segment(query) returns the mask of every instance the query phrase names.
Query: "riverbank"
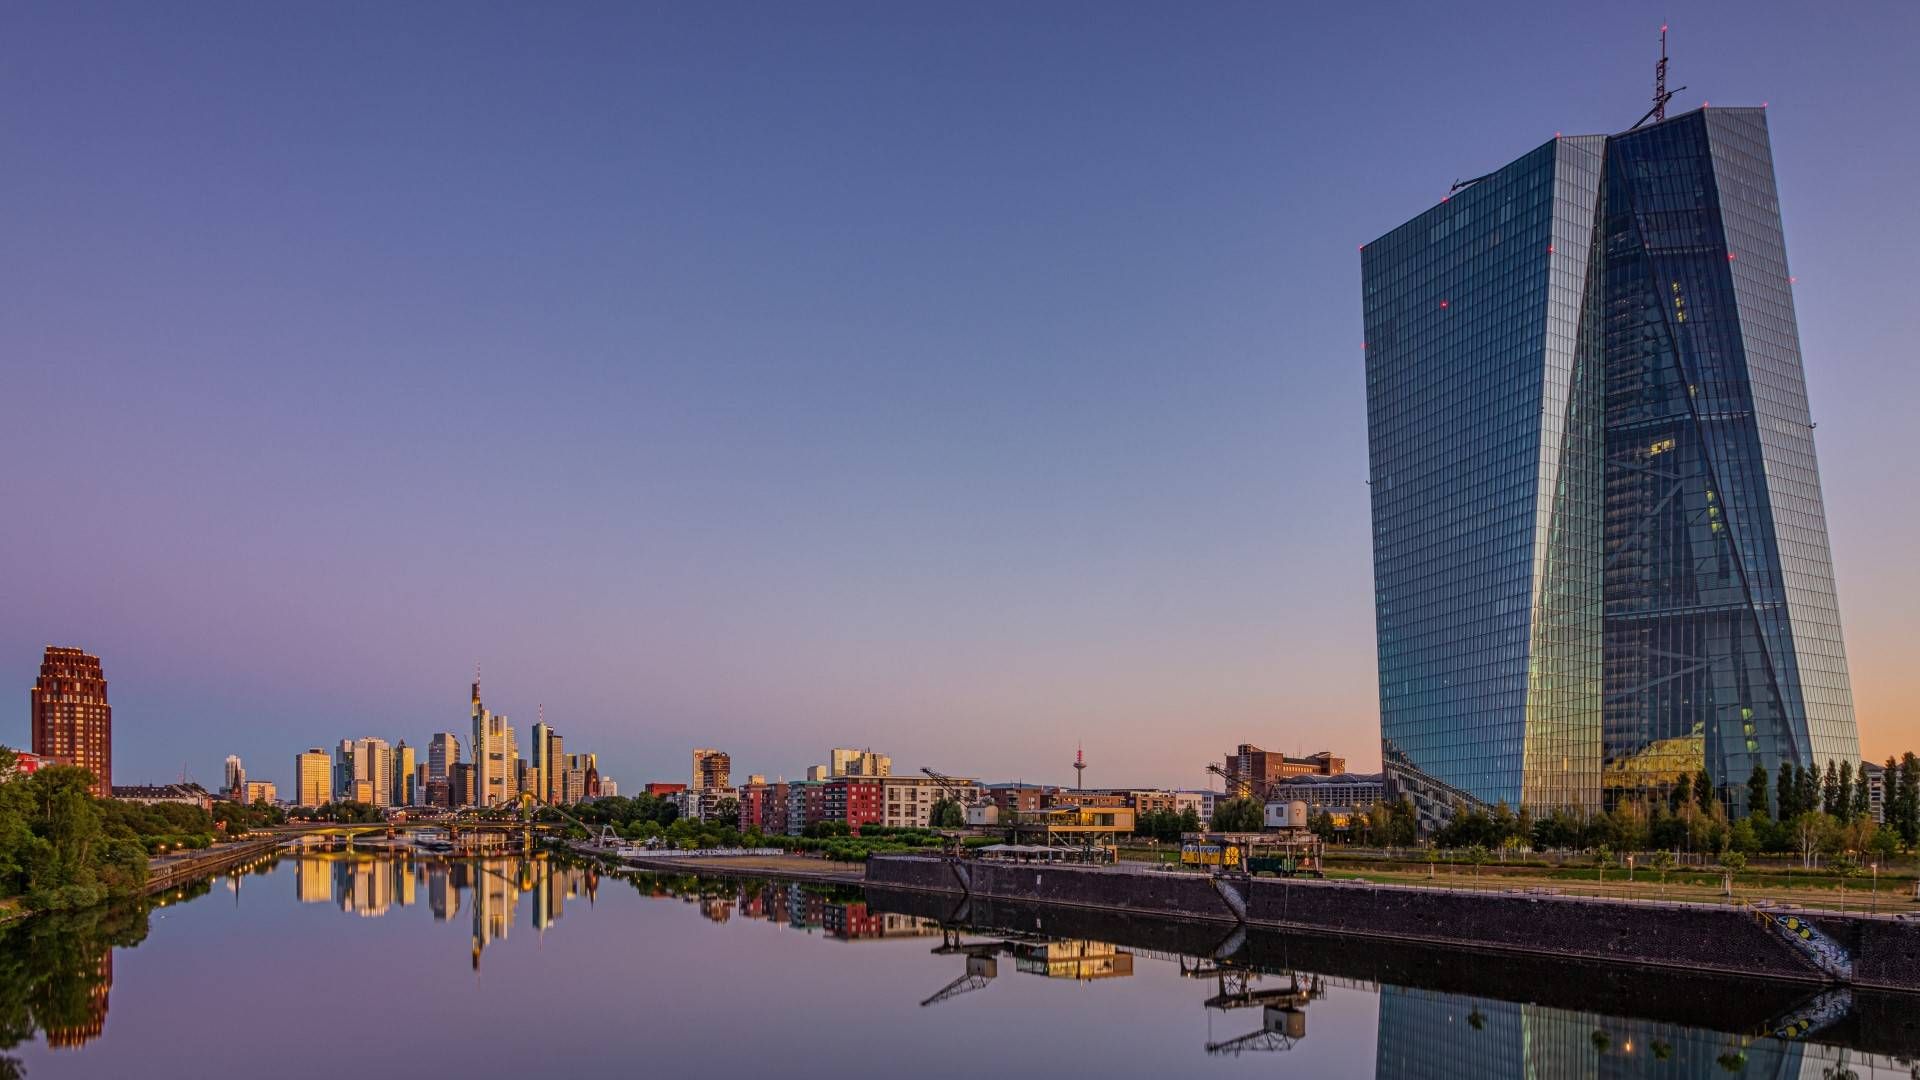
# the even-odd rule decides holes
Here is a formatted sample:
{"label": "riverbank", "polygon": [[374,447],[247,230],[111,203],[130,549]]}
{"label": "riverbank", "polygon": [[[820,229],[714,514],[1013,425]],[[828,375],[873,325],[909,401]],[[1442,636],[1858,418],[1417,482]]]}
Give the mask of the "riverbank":
{"label": "riverbank", "polygon": [[809,883],[860,885],[865,881],[865,865],[794,855],[721,856],[700,858],[661,856],[621,861],[604,849],[576,844],[571,846],[576,853],[608,860],[625,870],[735,878],[758,878]]}
{"label": "riverbank", "polygon": [[148,878],[144,891],[149,896],[247,861],[273,850],[285,840],[285,836],[269,836],[256,839],[251,838],[196,851],[150,860]]}

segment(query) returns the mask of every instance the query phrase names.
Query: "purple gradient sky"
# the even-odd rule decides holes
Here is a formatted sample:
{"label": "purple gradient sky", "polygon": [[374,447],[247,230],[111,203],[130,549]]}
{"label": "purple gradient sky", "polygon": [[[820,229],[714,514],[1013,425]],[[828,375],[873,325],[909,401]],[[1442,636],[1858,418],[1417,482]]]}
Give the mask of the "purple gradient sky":
{"label": "purple gradient sky", "polygon": [[1558,132],[1617,131],[1645,110],[1658,23],[1673,20],[1679,105],[1769,103],[1860,721],[1870,756],[1916,745],[1912,440],[1920,156],[1919,6],[1861,4],[1816,20],[1805,5],[1587,4],[1582,10],[1215,6],[1204,10],[1064,4],[948,6],[12,5],[0,46],[0,459],[0,659],[21,696],[0,741],[26,742],[26,692],[44,643],[79,644],[104,656],[116,711],[116,780],[217,779],[226,752],[284,784],[297,749],[370,733],[412,742],[464,721],[467,677],[482,662],[490,703],[525,729],[539,701],[573,748],[596,748],[621,782],[683,778],[691,745],[728,747],[739,770],[794,775],[841,743],[891,751],[897,766],[1063,782],[1077,737],[1087,740],[1090,783],[1200,784],[1202,764],[1239,739],[1378,762],[1356,245]]}

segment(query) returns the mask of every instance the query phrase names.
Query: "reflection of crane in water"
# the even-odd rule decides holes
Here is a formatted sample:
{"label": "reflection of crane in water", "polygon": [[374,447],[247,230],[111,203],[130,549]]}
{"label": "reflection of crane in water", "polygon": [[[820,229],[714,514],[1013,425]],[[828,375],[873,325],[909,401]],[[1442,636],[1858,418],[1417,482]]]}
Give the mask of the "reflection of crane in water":
{"label": "reflection of crane in water", "polygon": [[1216,993],[1202,1003],[1209,1012],[1209,1031],[1212,1010],[1226,1011],[1256,1007],[1261,1009],[1262,1026],[1251,1032],[1221,1041],[1208,1040],[1205,1050],[1210,1054],[1237,1054],[1249,1051],[1287,1051],[1305,1037],[1305,1005],[1325,995],[1325,984],[1319,975],[1289,972],[1287,986],[1259,986],[1261,974],[1246,966],[1218,961],[1196,961],[1190,965],[1182,959],[1181,975],[1202,980],[1210,976],[1216,980]]}
{"label": "reflection of crane in water", "polygon": [[983,989],[997,976],[997,959],[993,953],[995,946],[982,946],[982,951],[967,954],[963,974],[920,1003],[923,1008],[940,1003],[967,993]]}
{"label": "reflection of crane in water", "polygon": [[961,955],[965,957],[963,973],[919,1004],[927,1007],[986,987],[997,975],[997,955],[1005,946],[1004,942],[994,941],[969,943],[964,940],[965,931],[962,927],[942,925],[942,943],[931,950],[932,955]]}
{"label": "reflection of crane in water", "polygon": [[992,940],[981,942],[966,942],[966,928],[952,925],[942,925],[942,943],[930,950],[933,955],[945,956],[960,955],[965,957],[963,973],[919,1004],[923,1007],[934,1005],[968,993],[983,989],[998,975],[998,954],[1012,951],[1017,945],[1052,940],[1039,935],[1011,932]]}

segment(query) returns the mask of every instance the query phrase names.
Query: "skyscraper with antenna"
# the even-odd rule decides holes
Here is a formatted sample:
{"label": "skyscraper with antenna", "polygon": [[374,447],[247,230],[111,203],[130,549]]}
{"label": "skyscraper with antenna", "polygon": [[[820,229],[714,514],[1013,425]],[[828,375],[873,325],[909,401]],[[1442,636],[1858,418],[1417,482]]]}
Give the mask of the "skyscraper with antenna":
{"label": "skyscraper with antenna", "polygon": [[1389,783],[1432,823],[1469,804],[1598,811],[1705,783],[1733,814],[1748,811],[1747,778],[1793,766],[1818,772],[1860,758],[1765,108],[1706,108],[1671,116],[1664,28],[1651,109],[1623,132],[1550,138],[1508,165],[1470,181],[1362,249],[1382,752]]}

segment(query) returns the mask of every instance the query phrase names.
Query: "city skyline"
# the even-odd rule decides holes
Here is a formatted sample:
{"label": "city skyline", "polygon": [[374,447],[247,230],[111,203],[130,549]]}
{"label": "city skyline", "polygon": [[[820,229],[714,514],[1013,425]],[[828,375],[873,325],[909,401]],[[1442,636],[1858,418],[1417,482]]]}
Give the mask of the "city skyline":
{"label": "city skyline", "polygon": [[[464,731],[461,673],[481,656],[499,709],[525,723],[541,705],[571,745],[593,746],[627,787],[683,773],[686,747],[722,745],[755,772],[801,767],[832,746],[881,746],[905,766],[1067,784],[1082,739],[1097,783],[1196,786],[1217,747],[1247,740],[1294,753],[1330,749],[1371,770],[1376,708],[1355,245],[1553,133],[1618,131],[1644,110],[1661,10],[1631,5],[1569,15],[1550,40],[1525,20],[1402,20],[1367,13],[1033,14],[1010,44],[1003,23],[962,13],[882,13],[838,29],[692,12],[562,21],[533,36],[507,12],[446,25],[426,11],[395,15],[424,39],[448,31],[463,45],[434,57],[361,43],[334,27],[236,13],[204,37],[153,12],[28,14],[24,34],[39,44],[0,84],[25,110],[0,143],[35,166],[10,180],[28,223],[5,277],[17,305],[0,324],[0,444],[14,461],[61,461],[9,476],[10,503],[38,509],[0,534],[0,659],[24,681],[47,643],[103,656],[113,683],[115,780],[213,779],[232,752],[290,792],[293,754],[346,737]],[[1810,23],[1788,5],[1755,5],[1736,19],[1675,19],[1676,112],[1707,101],[1769,107],[1862,744],[1869,761],[1910,745],[1911,500],[1883,479],[1903,458],[1898,409],[1920,386],[1902,347],[1918,328],[1900,287],[1914,269],[1912,86],[1885,80],[1918,28],[1910,10]],[[572,50],[541,85],[489,77],[527,48]],[[646,27],[644,63],[595,46]],[[1344,77],[1354,89],[1323,108],[1311,92]],[[409,154],[424,130],[438,140],[435,164]],[[716,55],[700,72],[674,62],[675,50]],[[125,78],[84,83],[104,55]]]}

